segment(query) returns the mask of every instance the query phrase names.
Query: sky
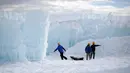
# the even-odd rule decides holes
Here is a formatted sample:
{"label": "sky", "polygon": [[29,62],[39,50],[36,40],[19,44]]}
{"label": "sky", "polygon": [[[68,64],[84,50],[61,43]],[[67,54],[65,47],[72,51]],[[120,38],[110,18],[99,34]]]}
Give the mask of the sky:
{"label": "sky", "polygon": [[[35,2],[38,1],[36,2],[40,1],[38,2],[43,1],[93,1],[95,5],[110,5],[120,7],[129,6],[130,4],[129,5],[130,1],[130,0],[4,0],[0,0],[0,5],[4,5],[13,4],[19,4],[31,2]],[[121,4],[122,2],[123,4],[124,5]],[[110,2],[112,1],[113,3]]]}
{"label": "sky", "polygon": [[130,0],[0,0],[0,10],[5,10],[9,11],[7,10],[22,9],[27,10],[32,9],[36,9],[51,10],[54,12],[58,12],[71,11],[82,11],[82,10],[87,12],[91,12],[92,11],[97,13],[106,12],[111,12],[118,15],[123,15],[127,16],[130,15]]}
{"label": "sky", "polygon": [[129,7],[130,5],[130,1],[120,1],[114,0],[112,1],[106,2],[102,2],[96,1],[92,3],[92,5],[103,6],[113,6],[118,8]]}

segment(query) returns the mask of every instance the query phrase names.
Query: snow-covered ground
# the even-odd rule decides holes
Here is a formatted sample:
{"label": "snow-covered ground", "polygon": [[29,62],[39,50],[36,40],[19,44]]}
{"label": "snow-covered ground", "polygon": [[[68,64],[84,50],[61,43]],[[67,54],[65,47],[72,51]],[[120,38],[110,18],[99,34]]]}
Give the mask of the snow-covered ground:
{"label": "snow-covered ground", "polygon": [[[130,41],[130,36],[126,36],[128,37],[113,38],[103,39],[96,40],[97,44],[101,44],[103,46],[98,47],[96,51],[97,52],[95,60],[91,60],[87,61],[86,60],[80,61],[74,61],[70,59],[66,60],[60,60],[60,58],[58,52],[54,53],[53,53],[45,58],[44,60],[35,62],[31,62],[27,61],[23,62],[7,63],[1,64],[0,67],[0,73],[129,73],[130,65]],[[69,48],[65,54],[69,59],[70,54],[71,55],[78,56],[84,56],[84,47],[88,44],[86,43],[91,42],[94,40],[88,40],[81,42],[76,44],[76,45],[71,48]]]}
{"label": "snow-covered ground", "polygon": [[129,72],[130,64],[130,57],[122,57],[118,58],[114,57],[108,57],[104,58],[98,59],[87,61],[73,61],[69,60],[65,61],[64,59],[64,61],[58,60],[45,60],[38,62],[22,62],[21,64],[21,62],[6,64],[1,65],[0,68],[0,73],[110,73],[108,72],[115,73],[127,73]]}

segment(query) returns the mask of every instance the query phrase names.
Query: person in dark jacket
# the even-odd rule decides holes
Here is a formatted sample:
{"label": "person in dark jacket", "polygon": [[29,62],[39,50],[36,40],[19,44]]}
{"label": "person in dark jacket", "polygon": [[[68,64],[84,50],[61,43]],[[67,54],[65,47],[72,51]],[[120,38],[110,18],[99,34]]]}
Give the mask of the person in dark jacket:
{"label": "person in dark jacket", "polygon": [[66,58],[63,54],[64,54],[64,51],[66,51],[63,46],[60,45],[60,43],[58,43],[58,47],[54,50],[54,52],[58,50],[60,54],[61,59],[63,60],[63,59],[67,60],[67,56]]}
{"label": "person in dark jacket", "polygon": [[90,59],[88,60],[90,60],[91,58],[92,50],[89,42],[85,49],[86,56],[86,60]]}
{"label": "person in dark jacket", "polygon": [[91,49],[92,47],[92,56],[90,56],[94,58],[92,59],[95,59],[95,51],[97,46],[102,46],[100,45],[95,45],[95,42],[92,42]]}

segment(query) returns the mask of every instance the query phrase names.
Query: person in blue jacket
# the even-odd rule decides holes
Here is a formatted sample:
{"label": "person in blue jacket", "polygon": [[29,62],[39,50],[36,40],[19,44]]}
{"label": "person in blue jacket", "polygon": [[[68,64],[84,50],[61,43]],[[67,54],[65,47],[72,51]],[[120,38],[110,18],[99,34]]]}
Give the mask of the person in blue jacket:
{"label": "person in blue jacket", "polygon": [[63,54],[64,54],[64,51],[66,51],[63,46],[60,45],[60,43],[58,43],[58,47],[54,50],[54,52],[58,50],[60,54],[61,60],[63,60],[63,59],[67,60],[67,56],[66,58]]}
{"label": "person in blue jacket", "polygon": [[90,43],[87,43],[89,44],[85,47],[86,59],[87,61],[89,59],[90,61],[92,53],[92,49],[90,45]]}

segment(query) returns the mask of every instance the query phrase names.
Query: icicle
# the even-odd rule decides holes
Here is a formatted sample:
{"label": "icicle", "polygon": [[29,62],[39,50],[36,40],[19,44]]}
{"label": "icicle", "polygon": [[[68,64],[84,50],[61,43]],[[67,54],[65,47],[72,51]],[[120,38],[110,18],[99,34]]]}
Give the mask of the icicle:
{"label": "icicle", "polygon": [[50,24],[49,17],[50,19],[50,15],[49,13],[46,21],[46,25],[47,24],[45,28],[45,35],[44,39],[45,39],[44,45],[44,49],[43,58],[43,60],[46,56],[48,45],[48,36]]}

